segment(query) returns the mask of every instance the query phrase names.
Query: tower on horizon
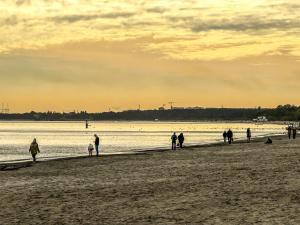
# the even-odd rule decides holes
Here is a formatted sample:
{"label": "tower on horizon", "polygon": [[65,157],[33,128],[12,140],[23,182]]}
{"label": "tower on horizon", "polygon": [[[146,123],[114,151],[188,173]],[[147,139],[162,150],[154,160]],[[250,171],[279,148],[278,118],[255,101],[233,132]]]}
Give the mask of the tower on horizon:
{"label": "tower on horizon", "polygon": [[8,114],[10,112],[8,103],[4,104],[3,102],[1,105],[0,113],[3,114]]}

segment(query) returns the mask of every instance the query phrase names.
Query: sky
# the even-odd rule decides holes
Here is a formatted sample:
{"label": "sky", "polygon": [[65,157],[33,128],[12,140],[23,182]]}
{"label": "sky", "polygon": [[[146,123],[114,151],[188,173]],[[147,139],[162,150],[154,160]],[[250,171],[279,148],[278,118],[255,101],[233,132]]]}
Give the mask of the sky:
{"label": "sky", "polygon": [[0,102],[8,103],[12,112],[45,111],[62,111],[85,110],[92,112],[115,110],[136,109],[140,104],[142,109],[158,108],[173,100],[175,106],[234,107],[273,107],[287,103],[300,105],[300,0],[138,0],[0,0]]}

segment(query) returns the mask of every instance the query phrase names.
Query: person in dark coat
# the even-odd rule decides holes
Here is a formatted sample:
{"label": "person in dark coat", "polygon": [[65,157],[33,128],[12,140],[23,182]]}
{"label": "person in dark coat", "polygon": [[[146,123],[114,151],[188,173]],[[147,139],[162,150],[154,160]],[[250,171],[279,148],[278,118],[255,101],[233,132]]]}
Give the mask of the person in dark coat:
{"label": "person in dark coat", "polygon": [[223,135],[224,143],[228,142],[227,141],[227,132],[225,131],[224,130]]}
{"label": "person in dark coat", "polygon": [[100,140],[98,135],[96,134],[94,135],[95,139],[95,144],[96,156],[99,156],[99,150]]}
{"label": "person in dark coat", "polygon": [[288,138],[291,139],[292,127],[290,126],[289,125],[287,129],[288,131]]}
{"label": "person in dark coat", "polygon": [[230,128],[227,133],[228,142],[230,145],[233,141],[233,133]]}
{"label": "person in dark coat", "polygon": [[250,143],[251,139],[251,131],[249,127],[247,130],[247,142]]}
{"label": "person in dark coat", "polygon": [[174,132],[172,136],[171,137],[172,146],[172,150],[176,150],[176,143],[178,138],[177,137],[176,133]]}
{"label": "person in dark coat", "polygon": [[184,137],[183,133],[179,133],[181,134],[178,136],[179,147],[182,148],[183,148],[184,138]]}
{"label": "person in dark coat", "polygon": [[297,129],[295,128],[293,128],[293,139],[296,139],[297,131]]}

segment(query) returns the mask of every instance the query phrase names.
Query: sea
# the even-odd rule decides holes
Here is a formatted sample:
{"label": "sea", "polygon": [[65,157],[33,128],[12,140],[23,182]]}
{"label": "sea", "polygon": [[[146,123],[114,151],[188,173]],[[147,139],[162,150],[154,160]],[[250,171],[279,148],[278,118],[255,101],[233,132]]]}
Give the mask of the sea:
{"label": "sea", "polygon": [[173,132],[180,133],[184,133],[185,139],[185,145],[199,145],[220,142],[223,140],[222,133],[230,128],[234,133],[234,140],[246,139],[246,129],[250,127],[253,137],[262,137],[272,135],[279,135],[284,133],[285,129],[284,125],[268,123],[261,124],[249,123],[213,122],[163,122],[159,121],[147,122],[122,122],[118,121],[90,122],[90,126],[87,130],[85,126],[85,121],[73,122],[39,122],[17,121],[2,121],[0,124],[0,163],[6,162],[25,161],[30,160],[31,156],[28,151],[30,144],[35,137],[40,147],[41,152],[38,156],[38,160],[45,160],[69,157],[83,156],[88,154],[87,149],[88,145],[94,142],[94,133],[100,137],[100,151],[102,155],[113,154],[117,154],[132,153],[143,150],[149,150],[166,149],[170,148],[170,140]]}

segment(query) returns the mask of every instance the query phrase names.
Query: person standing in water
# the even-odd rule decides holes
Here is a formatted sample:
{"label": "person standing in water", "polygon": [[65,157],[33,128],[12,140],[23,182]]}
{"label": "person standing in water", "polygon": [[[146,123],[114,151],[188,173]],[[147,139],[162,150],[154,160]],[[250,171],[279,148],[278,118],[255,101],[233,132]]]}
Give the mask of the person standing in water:
{"label": "person standing in water", "polygon": [[94,135],[95,139],[95,144],[96,156],[99,156],[99,150],[100,140],[97,134]]}
{"label": "person standing in water", "polygon": [[224,144],[225,143],[227,142],[226,138],[227,140],[227,134],[226,129],[223,133]]}
{"label": "person standing in water", "polygon": [[247,142],[250,143],[251,139],[251,131],[249,127],[247,130]]}
{"label": "person standing in water", "polygon": [[174,132],[172,136],[171,135],[172,146],[172,150],[176,150],[176,143],[178,138],[177,137],[176,133]]}
{"label": "person standing in water", "polygon": [[180,133],[179,137],[178,135],[179,147],[182,148],[183,148],[184,138],[184,137],[183,133]]}
{"label": "person standing in water", "polygon": [[37,142],[36,139],[37,138],[34,138],[30,146],[29,152],[31,153],[33,160],[33,162],[36,162],[36,156],[39,152],[40,153],[39,147]]}

